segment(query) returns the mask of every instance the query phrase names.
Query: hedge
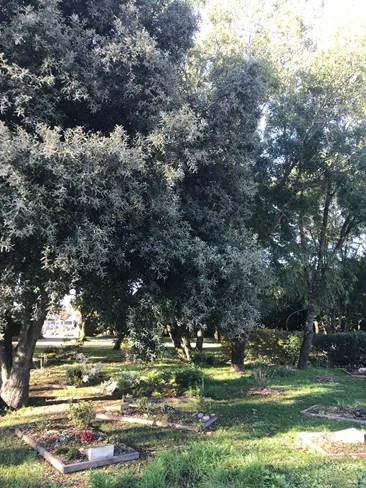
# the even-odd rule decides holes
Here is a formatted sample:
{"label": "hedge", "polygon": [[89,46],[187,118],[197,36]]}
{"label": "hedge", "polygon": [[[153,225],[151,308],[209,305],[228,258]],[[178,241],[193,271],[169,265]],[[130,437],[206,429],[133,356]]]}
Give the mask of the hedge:
{"label": "hedge", "polygon": [[274,329],[267,329],[265,328],[252,331],[247,346],[246,356],[250,359],[257,360],[259,359],[270,363],[282,365],[295,365],[298,359],[302,338],[302,332],[292,333],[287,331]]}
{"label": "hedge", "polygon": [[322,354],[327,358],[328,366],[335,367],[357,367],[366,365],[366,332],[345,332],[343,333],[335,333],[318,335],[314,335],[313,342],[313,349],[314,353]]}
{"label": "hedge", "polygon": [[[314,364],[332,367],[353,367],[366,366],[366,332],[344,332],[346,333],[314,334],[313,339],[313,346],[310,359]],[[290,332],[274,329],[258,329],[252,332],[248,342],[246,355],[249,359],[256,360],[260,360],[274,364],[294,366],[297,362],[301,345],[303,332]]]}

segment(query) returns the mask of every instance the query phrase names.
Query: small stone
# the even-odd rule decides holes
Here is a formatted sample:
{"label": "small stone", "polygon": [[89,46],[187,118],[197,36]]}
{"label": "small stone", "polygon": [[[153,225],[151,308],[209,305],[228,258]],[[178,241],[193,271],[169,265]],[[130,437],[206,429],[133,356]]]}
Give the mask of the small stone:
{"label": "small stone", "polygon": [[200,419],[204,417],[204,414],[200,412],[197,414],[198,419],[199,418]]}
{"label": "small stone", "polygon": [[210,416],[208,415],[204,415],[202,418],[203,421],[208,421],[210,418]]}

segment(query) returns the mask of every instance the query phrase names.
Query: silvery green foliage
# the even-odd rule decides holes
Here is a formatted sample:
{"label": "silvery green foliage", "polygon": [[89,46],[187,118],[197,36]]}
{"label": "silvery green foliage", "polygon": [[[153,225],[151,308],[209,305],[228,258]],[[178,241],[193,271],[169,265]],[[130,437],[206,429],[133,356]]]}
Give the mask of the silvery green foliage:
{"label": "silvery green foliage", "polygon": [[32,128],[39,122],[66,127],[81,125],[90,130],[110,131],[117,125],[123,125],[127,133],[147,132],[153,129],[160,111],[166,109],[171,110],[179,107],[180,100],[176,90],[178,82],[178,65],[191,44],[192,34],[195,28],[195,17],[185,2],[161,0],[155,3],[112,0],[95,1],[51,0],[37,0],[26,5],[21,0],[12,2],[0,18],[1,25],[0,36],[1,54],[0,58],[1,114],[13,125],[21,124]]}
{"label": "silvery green foliage", "polygon": [[165,304],[177,325],[192,328],[211,324],[219,327],[228,338],[246,336],[249,330],[258,325],[259,317],[259,308],[258,294],[264,278],[264,255],[248,227],[255,189],[252,174],[253,159],[258,143],[256,132],[263,86],[260,67],[253,61],[227,58],[223,65],[213,65],[207,68],[209,82],[203,92],[192,96],[195,101],[196,111],[201,114],[205,122],[197,147],[203,149],[202,162],[193,174],[187,174],[178,189],[184,218],[188,225],[191,238],[183,263],[176,265],[165,285],[164,293],[168,298]]}
{"label": "silvery green foliage", "polygon": [[[73,281],[81,289],[96,281],[107,289],[112,282],[124,289],[151,264],[154,273],[163,274],[167,266],[165,246],[175,247],[182,231],[177,228],[178,204],[172,186],[181,172],[179,165],[155,160],[151,150],[164,136],[164,128],[181,106],[179,91],[180,62],[190,45],[195,25],[194,15],[184,2],[157,1],[153,4],[107,0],[100,2],[49,1],[37,0],[28,5],[21,1],[13,1],[0,11],[1,162],[0,169],[0,196],[1,202],[0,231],[1,293],[7,318],[24,310],[26,302],[31,310],[42,294],[42,309],[52,298],[55,303]],[[101,279],[110,276],[103,285]],[[142,263],[147,256],[150,262]]]}

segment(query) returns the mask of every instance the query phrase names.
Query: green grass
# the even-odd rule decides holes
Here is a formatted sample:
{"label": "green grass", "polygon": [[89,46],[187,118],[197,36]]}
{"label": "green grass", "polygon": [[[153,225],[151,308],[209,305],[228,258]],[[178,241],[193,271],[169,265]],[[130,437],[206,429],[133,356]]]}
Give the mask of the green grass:
{"label": "green grass", "polygon": [[[142,459],[137,462],[107,468],[93,472],[64,476],[58,474],[43,461],[38,460],[34,453],[14,437],[9,427],[32,419],[33,411],[27,407],[16,413],[7,415],[0,423],[0,488],[14,488],[52,487],[105,488],[331,488],[366,488],[366,466],[364,461],[344,458],[337,459],[313,454],[296,448],[297,431],[338,430],[360,424],[304,417],[300,412],[305,408],[317,403],[326,405],[366,403],[366,383],[336,370],[322,370],[313,368],[306,371],[285,370],[280,368],[271,370],[268,379],[269,386],[285,389],[281,395],[272,397],[249,396],[247,392],[256,382],[253,365],[242,375],[229,372],[228,367],[205,368],[205,396],[211,398],[207,402],[207,409],[219,415],[219,421],[213,431],[207,434],[198,434],[140,426],[105,423],[102,428],[121,434],[126,442],[142,452]],[[116,362],[117,356],[107,349],[99,350],[89,347],[85,353],[105,360],[104,369],[110,373],[122,366]],[[64,366],[57,366],[33,373],[33,380],[38,384],[50,382],[51,377],[62,378]],[[336,376],[337,383],[321,385],[314,381],[315,376],[323,374]],[[93,395],[94,389],[80,388],[72,393],[81,397]],[[69,390],[58,390],[59,398],[70,396]],[[172,364],[171,359],[158,364],[163,367]],[[184,408],[194,408],[194,401]],[[128,366],[134,369],[144,366]]]}

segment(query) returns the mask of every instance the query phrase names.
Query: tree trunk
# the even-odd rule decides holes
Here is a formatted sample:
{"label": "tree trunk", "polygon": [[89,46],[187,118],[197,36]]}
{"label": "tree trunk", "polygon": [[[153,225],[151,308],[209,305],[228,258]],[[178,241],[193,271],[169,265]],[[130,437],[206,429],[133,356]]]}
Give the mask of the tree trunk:
{"label": "tree trunk", "polygon": [[216,343],[220,343],[221,341],[221,336],[220,332],[218,328],[215,328],[214,333],[214,342]]}
{"label": "tree trunk", "polygon": [[20,331],[17,344],[12,352],[12,361],[10,366],[6,364],[4,356],[0,353],[1,381],[0,392],[0,396],[7,406],[13,409],[17,409],[27,404],[29,397],[29,381],[33,355],[37,339],[39,338],[44,320],[44,316],[39,321],[30,323],[22,327]]}
{"label": "tree trunk", "polygon": [[245,339],[241,338],[239,339],[235,339],[231,340],[231,367],[232,371],[240,372],[244,370],[244,366],[245,348],[246,343]]}
{"label": "tree trunk", "polygon": [[184,336],[182,336],[182,347],[185,357],[185,358],[187,361],[191,361],[191,345],[188,337]]}
{"label": "tree trunk", "polygon": [[83,320],[78,324],[79,330],[79,336],[78,341],[81,345],[82,344],[86,341],[85,324],[84,320]]}
{"label": "tree trunk", "polygon": [[177,352],[182,348],[182,337],[180,332],[177,327],[176,327],[169,325],[167,328],[169,336]]}
{"label": "tree trunk", "polygon": [[316,300],[313,294],[309,299],[309,304],[306,319],[304,334],[299,356],[298,365],[298,369],[306,369],[308,366],[309,357],[311,349],[313,336],[313,331],[314,323],[316,316]]}
{"label": "tree trunk", "polygon": [[198,329],[196,336],[196,343],[195,350],[200,354],[202,353],[203,349],[203,344],[204,338],[202,329]]}
{"label": "tree trunk", "polygon": [[31,364],[14,365],[2,384],[0,392],[0,395],[2,399],[8,407],[15,409],[27,404],[29,397],[29,381]]}
{"label": "tree trunk", "polygon": [[123,332],[118,332],[114,340],[113,349],[114,350],[120,350],[121,346],[122,343],[125,337],[125,333]]}

